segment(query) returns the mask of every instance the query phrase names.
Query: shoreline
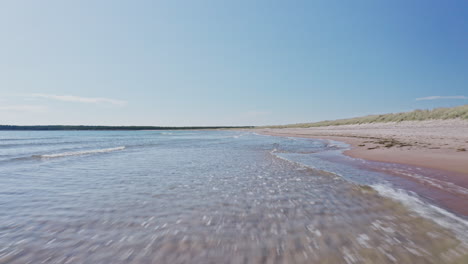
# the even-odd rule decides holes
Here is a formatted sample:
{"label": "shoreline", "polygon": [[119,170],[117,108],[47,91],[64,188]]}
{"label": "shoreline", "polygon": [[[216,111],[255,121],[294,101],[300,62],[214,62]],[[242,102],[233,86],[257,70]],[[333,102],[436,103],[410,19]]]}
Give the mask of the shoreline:
{"label": "shoreline", "polygon": [[[433,122],[430,126],[425,122],[410,122],[406,124],[378,124],[352,125],[332,127],[306,128],[256,129],[256,133],[273,136],[306,138],[341,141],[350,145],[351,149],[344,151],[344,155],[354,158],[377,162],[371,165],[371,169],[383,172],[378,163],[396,164],[403,167],[424,169],[423,179],[399,172],[384,171],[392,176],[406,179],[414,183],[407,186],[409,190],[417,193],[464,217],[468,217],[468,151],[458,151],[457,148],[468,148],[468,122],[462,122],[454,126],[453,122],[441,121],[443,122]],[[440,134],[446,129],[445,124],[452,129],[452,133]],[[404,127],[404,133],[395,133],[400,127]],[[441,126],[443,130],[434,129]],[[416,137],[418,144],[413,143]]]}
{"label": "shoreline", "polygon": [[409,121],[398,123],[390,123],[334,126],[325,127],[299,128],[259,129],[254,131],[259,133],[276,136],[297,137],[335,140],[344,142],[352,146],[352,150],[344,151],[349,156],[373,161],[403,164],[464,174],[468,179],[468,121],[460,120],[438,120],[434,121]]}
{"label": "shoreline", "polygon": [[[271,136],[290,137],[308,138],[340,141],[350,145],[351,149],[342,152],[349,157],[379,162],[392,163],[420,167],[444,171],[451,173],[464,174],[468,178],[468,152],[466,156],[452,152],[442,151],[435,151],[428,153],[421,149],[414,149],[410,150],[406,149],[386,149],[378,148],[370,150],[365,148],[369,145],[362,144],[368,140],[368,138],[364,138],[341,136],[318,136],[303,134],[287,133],[256,131],[257,133]],[[371,149],[379,145],[373,144],[370,147]]]}

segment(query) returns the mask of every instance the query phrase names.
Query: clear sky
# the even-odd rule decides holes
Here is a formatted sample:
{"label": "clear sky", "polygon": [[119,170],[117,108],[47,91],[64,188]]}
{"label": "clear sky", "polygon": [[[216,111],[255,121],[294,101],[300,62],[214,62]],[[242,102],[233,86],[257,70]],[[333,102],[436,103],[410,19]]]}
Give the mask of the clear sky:
{"label": "clear sky", "polygon": [[76,124],[181,126],[186,125],[255,125],[296,123],[443,106],[468,104],[468,0],[435,1],[424,0],[380,1],[258,1],[252,0],[214,1],[142,1],[92,0],[68,1],[6,0],[0,2],[0,124]]}

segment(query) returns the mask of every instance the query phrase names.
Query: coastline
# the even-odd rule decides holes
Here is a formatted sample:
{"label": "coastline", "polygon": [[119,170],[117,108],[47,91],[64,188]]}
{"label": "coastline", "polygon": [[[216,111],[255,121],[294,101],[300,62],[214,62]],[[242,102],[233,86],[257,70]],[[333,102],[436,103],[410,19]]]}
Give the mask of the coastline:
{"label": "coastline", "polygon": [[[404,173],[394,173],[390,171],[385,171],[396,177],[404,178],[416,183],[412,186],[408,186],[409,190],[413,191],[426,197],[460,215],[468,217],[468,152],[459,149],[468,149],[468,122],[460,120],[449,120],[447,121],[428,121],[376,124],[348,125],[329,127],[303,128],[255,129],[256,133],[273,136],[310,138],[340,141],[350,145],[351,149],[344,151],[345,155],[355,158],[417,168],[425,168],[424,179],[409,176]],[[380,171],[378,162],[372,169]]]}
{"label": "coastline", "polygon": [[344,142],[352,146],[351,150],[345,151],[344,154],[352,157],[375,161],[402,164],[464,174],[468,181],[468,121],[458,120],[438,120],[434,121],[407,121],[399,123],[389,123],[333,126],[324,127],[302,128],[256,129],[257,133],[275,136],[298,137],[335,140]]}

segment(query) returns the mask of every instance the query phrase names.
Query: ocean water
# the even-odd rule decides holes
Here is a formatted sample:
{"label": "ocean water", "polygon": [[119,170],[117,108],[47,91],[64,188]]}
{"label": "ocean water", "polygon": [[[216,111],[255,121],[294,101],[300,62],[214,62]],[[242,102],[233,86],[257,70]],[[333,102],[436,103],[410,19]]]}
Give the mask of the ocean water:
{"label": "ocean water", "polygon": [[[467,220],[405,189],[405,182],[385,173],[366,169],[359,160],[351,160],[340,153],[349,146],[338,142],[320,140],[272,137],[241,131],[17,131],[0,133],[0,263],[468,263]],[[467,191],[454,186],[454,193]],[[424,172],[412,173],[424,179]],[[381,164],[389,170],[394,168]]]}

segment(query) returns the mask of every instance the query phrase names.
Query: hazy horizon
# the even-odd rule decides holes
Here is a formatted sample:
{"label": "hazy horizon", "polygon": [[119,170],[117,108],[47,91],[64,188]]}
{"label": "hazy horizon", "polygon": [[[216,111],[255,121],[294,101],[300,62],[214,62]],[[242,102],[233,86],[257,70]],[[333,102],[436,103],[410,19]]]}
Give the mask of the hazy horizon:
{"label": "hazy horizon", "polygon": [[378,114],[463,105],[468,103],[468,44],[468,2],[408,1],[379,2],[367,1],[348,3],[336,1],[300,1],[296,3],[264,1],[203,2],[173,1],[78,1],[74,2],[52,1],[5,1],[0,4],[0,48],[0,125],[37,125],[176,126],[241,126],[303,123]]}
{"label": "hazy horizon", "polygon": [[[37,126],[39,127],[68,126],[72,127],[76,126],[93,127],[143,127],[166,128],[215,128],[219,127],[223,128],[236,127],[262,127],[262,125],[228,125],[230,124],[212,126],[208,125],[202,126],[195,125],[189,126],[168,126],[160,125],[162,126],[144,125],[103,125],[95,124],[97,125],[79,124],[70,124],[66,125],[60,124],[26,124],[22,125],[8,124],[0,124],[0,126],[18,126],[33,127]],[[367,115],[356,117],[328,120],[323,120],[312,122],[297,123],[283,124],[274,124],[270,126],[276,126],[302,124],[306,124],[321,123],[337,121],[344,120],[348,120],[355,119],[358,123],[360,119],[372,116],[377,116],[381,114],[370,114]],[[455,113],[453,109],[457,109],[460,107],[451,107],[449,108],[444,108],[422,109],[416,109],[419,110],[448,109],[453,112],[447,118],[447,116],[443,119],[449,119],[454,118],[450,116],[459,116],[461,113]],[[428,113],[425,116],[419,116],[425,118],[421,120],[429,120],[434,118],[432,114]],[[408,112],[386,113],[382,115],[402,114],[407,113],[413,113],[413,111]],[[464,110],[458,110],[458,112],[463,111],[466,113],[466,109]],[[435,116],[440,115],[440,113],[436,113]],[[468,105],[461,105],[463,106],[468,106]],[[412,117],[409,114],[408,117]],[[410,121],[409,119],[406,121]]]}

